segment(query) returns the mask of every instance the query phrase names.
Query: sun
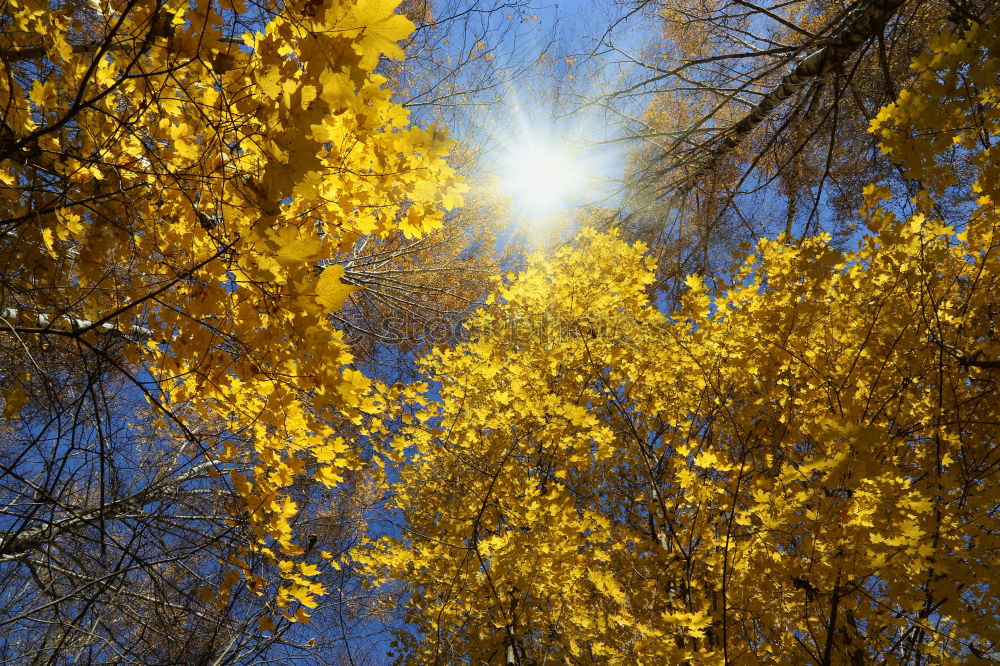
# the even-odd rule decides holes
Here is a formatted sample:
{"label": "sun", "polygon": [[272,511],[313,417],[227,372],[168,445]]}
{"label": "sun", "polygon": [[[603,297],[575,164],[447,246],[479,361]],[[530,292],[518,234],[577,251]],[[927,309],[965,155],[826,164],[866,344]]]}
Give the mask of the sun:
{"label": "sun", "polygon": [[533,102],[533,94],[512,91],[502,110],[488,119],[484,131],[484,163],[491,190],[495,185],[509,200],[513,224],[539,229],[544,226],[560,226],[574,222],[577,212],[592,207],[608,206],[620,193],[620,180],[610,176],[621,172],[624,164],[614,130],[603,117],[590,110],[557,107],[548,96],[539,103]]}
{"label": "sun", "polygon": [[564,144],[528,139],[523,145],[510,147],[503,165],[502,187],[522,214],[535,219],[551,216],[571,206],[584,192],[587,179],[572,151]]}

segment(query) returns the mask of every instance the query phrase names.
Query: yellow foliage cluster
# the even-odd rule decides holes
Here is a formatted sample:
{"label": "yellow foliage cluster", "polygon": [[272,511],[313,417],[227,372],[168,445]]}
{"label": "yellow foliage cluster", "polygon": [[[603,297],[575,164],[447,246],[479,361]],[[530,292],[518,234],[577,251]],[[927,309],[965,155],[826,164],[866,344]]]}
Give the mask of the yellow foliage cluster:
{"label": "yellow foliage cluster", "polygon": [[[919,663],[962,663],[999,645],[996,561],[1000,554],[997,483],[1000,402],[997,398],[1000,236],[997,76],[1000,24],[935,39],[935,52],[919,61],[927,87],[884,110],[872,127],[913,178],[930,182],[912,202],[896,200],[882,187],[866,189],[864,214],[873,232],[844,254],[823,235],[800,243],[764,239],[713,294],[699,277],[691,277],[680,309],[666,316],[647,295],[653,276],[645,248],[591,230],[551,257],[534,257],[525,271],[498,284],[495,301],[472,319],[468,343],[429,355],[422,366],[434,385],[405,390],[426,395],[409,424],[382,452],[404,525],[401,535],[371,543],[353,555],[378,580],[408,582],[407,620],[419,635],[402,637],[402,659],[412,663],[702,663]],[[968,216],[957,229],[935,216],[933,185],[942,183],[967,188]],[[944,181],[951,145],[966,150],[978,178]]]}
{"label": "yellow foliage cluster", "polygon": [[[1000,87],[996,84],[1000,71],[1000,37],[994,21],[989,24],[974,24],[964,36],[958,37],[946,31],[940,33],[931,40],[931,49],[913,61],[912,68],[920,75],[921,87],[912,91],[903,90],[896,101],[884,107],[871,123],[870,131],[878,133],[883,152],[905,168],[907,176],[939,194],[973,174],[978,178],[973,192],[985,194],[995,201],[1000,199],[1000,162],[997,158],[998,149],[992,140],[1000,131]],[[964,162],[963,157],[971,158],[972,164],[964,169],[956,169],[956,163]]]}
{"label": "yellow foliage cluster", "polygon": [[[377,411],[367,378],[352,368],[348,346],[327,315],[339,309],[352,288],[342,282],[343,267],[329,261],[367,235],[382,236],[400,230],[413,238],[440,226],[445,210],[460,203],[462,188],[444,158],[451,144],[439,130],[413,128],[375,70],[380,57],[402,58],[398,42],[408,36],[414,24],[393,12],[398,0],[368,0],[291,3],[267,16],[239,1],[145,3],[110,1],[53,6],[44,0],[12,0],[4,4],[3,59],[6,70],[0,80],[0,197],[3,331],[21,338],[40,336],[103,351],[97,338],[114,331],[133,342],[106,361],[141,390],[179,450],[213,461],[242,499],[233,520],[247,520],[256,540],[247,549],[279,566],[285,581],[273,598],[288,619],[304,620],[323,587],[309,581],[318,572],[296,560],[303,552],[293,527],[299,508],[288,492],[297,479],[312,478],[332,487],[357,463],[353,445],[339,436],[336,423],[357,424]],[[204,597],[225,605],[231,588],[241,580],[260,593],[265,584],[242,559],[234,559],[221,590],[203,590]],[[3,389],[5,416],[16,417],[30,392],[27,374]],[[249,474],[227,471],[231,462],[250,468]]]}

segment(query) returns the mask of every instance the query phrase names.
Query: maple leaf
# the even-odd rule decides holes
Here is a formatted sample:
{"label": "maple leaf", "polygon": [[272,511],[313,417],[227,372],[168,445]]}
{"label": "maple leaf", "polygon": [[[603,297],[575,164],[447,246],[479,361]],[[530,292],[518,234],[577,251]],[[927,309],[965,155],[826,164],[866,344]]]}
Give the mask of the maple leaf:
{"label": "maple leaf", "polygon": [[320,307],[328,311],[335,311],[341,308],[346,298],[358,288],[344,283],[342,279],[346,273],[342,265],[327,265],[323,270],[316,282],[315,288],[316,300]]}
{"label": "maple leaf", "polygon": [[394,13],[401,0],[370,0],[356,6],[344,23],[346,28],[360,27],[361,37],[356,48],[362,56],[361,66],[365,68],[375,67],[380,53],[391,59],[402,60],[405,52],[396,43],[408,37],[415,27],[412,21],[401,15]]}
{"label": "maple leaf", "polygon": [[323,256],[323,245],[321,239],[308,235],[302,235],[295,227],[287,227],[269,235],[269,240],[277,249],[275,257],[280,266],[289,267],[304,262],[316,260]]}

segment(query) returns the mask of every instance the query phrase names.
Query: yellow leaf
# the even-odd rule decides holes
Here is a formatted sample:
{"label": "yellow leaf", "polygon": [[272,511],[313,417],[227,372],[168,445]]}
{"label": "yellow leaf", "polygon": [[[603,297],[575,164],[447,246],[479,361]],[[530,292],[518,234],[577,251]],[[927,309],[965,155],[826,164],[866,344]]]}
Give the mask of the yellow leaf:
{"label": "yellow leaf", "polygon": [[347,296],[357,289],[353,286],[344,284],[341,280],[345,273],[344,267],[339,265],[326,266],[315,284],[316,302],[326,311],[334,312],[340,310]]}
{"label": "yellow leaf", "polygon": [[[326,465],[319,468],[315,474],[316,480],[331,488],[337,485],[343,481],[343,477],[339,473],[336,465]],[[336,462],[341,462],[341,459]]]}
{"label": "yellow leaf", "polygon": [[52,228],[46,228],[42,230],[42,235],[43,241],[50,256],[56,259],[57,255],[54,245],[54,236]]}
{"label": "yellow leaf", "polygon": [[[334,110],[342,108],[355,99],[355,88],[347,74],[330,70],[323,70],[319,77],[321,88],[320,96]],[[328,134],[332,129],[328,122],[325,126],[313,126],[313,134],[315,138],[325,140],[332,138],[325,135],[323,137],[317,136],[317,132],[324,132]]]}
{"label": "yellow leaf", "polygon": [[699,453],[693,461],[696,466],[708,469],[713,469],[717,471],[729,471],[735,468],[733,465],[728,463],[714,451],[706,450]]}
{"label": "yellow leaf", "polygon": [[245,498],[249,498],[252,492],[252,485],[249,481],[246,476],[231,471],[230,476],[233,486],[237,491],[241,495]]}
{"label": "yellow leaf", "polygon": [[277,67],[272,65],[265,73],[260,73],[256,74],[257,83],[265,96],[272,100],[276,100],[281,92],[281,74]]}
{"label": "yellow leaf", "polygon": [[59,209],[56,213],[56,217],[59,223],[56,229],[56,234],[60,239],[65,241],[71,236],[78,236],[85,228],[80,215],[68,209]]}
{"label": "yellow leaf", "polygon": [[319,568],[314,565],[309,564],[302,562],[299,566],[302,575],[307,576],[314,576],[319,574],[320,572]]}
{"label": "yellow leaf", "polygon": [[29,97],[30,101],[35,105],[42,108],[50,107],[56,103],[55,85],[50,81],[43,84],[41,81],[36,79],[30,92]]}
{"label": "yellow leaf", "polygon": [[306,236],[298,239],[298,230],[293,227],[289,227],[273,235],[273,239],[278,243],[279,247],[275,257],[278,263],[286,267],[299,263],[319,259],[322,255],[322,241],[314,236]]}
{"label": "yellow leaf", "polygon": [[305,550],[300,546],[293,544],[289,539],[279,540],[280,553],[287,555],[297,555],[304,554]]}
{"label": "yellow leaf", "polygon": [[362,28],[360,43],[358,49],[362,56],[361,67],[369,70],[377,63],[379,55],[384,53],[389,59],[400,60],[404,59],[404,52],[396,42],[406,39],[414,29],[414,24],[404,16],[393,13],[401,0],[370,0],[358,3],[349,22],[348,28]]}
{"label": "yellow leaf", "polygon": [[609,596],[619,603],[625,603],[625,596],[617,582],[610,573],[592,570],[587,573],[588,577],[598,590]]}

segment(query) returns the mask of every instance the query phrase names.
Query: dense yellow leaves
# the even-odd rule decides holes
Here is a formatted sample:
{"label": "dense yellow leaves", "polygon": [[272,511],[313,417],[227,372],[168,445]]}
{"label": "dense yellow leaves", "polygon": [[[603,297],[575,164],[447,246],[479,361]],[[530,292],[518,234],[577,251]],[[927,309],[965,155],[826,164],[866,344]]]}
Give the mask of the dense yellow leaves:
{"label": "dense yellow leaves", "polygon": [[[615,235],[584,231],[571,246],[530,260],[525,270],[497,283],[495,297],[471,319],[468,342],[429,354],[422,367],[434,386],[399,390],[403,400],[422,390],[428,398],[403,430],[382,447],[387,479],[396,479],[394,506],[405,522],[400,536],[371,543],[353,555],[378,580],[408,582],[407,620],[418,632],[402,639],[408,663],[501,663],[512,652],[521,663],[919,663],[964,663],[999,644],[995,563],[1000,551],[997,481],[1000,402],[997,398],[1000,211],[995,198],[998,25],[938,39],[928,70],[926,108],[948,109],[939,122],[906,106],[925,92],[903,95],[874,125],[915,178],[939,173],[956,144],[976,173],[944,183],[969,201],[963,220],[941,220],[931,190],[902,201],[880,186],[866,189],[864,215],[872,232],[844,253],[825,235],[801,241],[763,240],[713,293],[699,277],[688,278],[680,309],[665,317],[647,293],[654,278],[643,246],[630,246]],[[925,130],[932,143],[907,154]],[[968,85],[940,88],[960,75]]]}
{"label": "dense yellow leaves", "polygon": [[[932,39],[930,51],[915,60],[912,67],[921,77],[921,88],[915,91],[903,91],[895,102],[884,107],[871,123],[870,131],[878,133],[883,151],[904,167],[907,176],[940,193],[957,182],[961,172],[955,169],[955,161],[963,162],[972,159],[979,177],[973,189],[994,199],[1000,196],[1000,173],[997,169],[996,150],[990,139],[1000,131],[999,89],[996,82],[1000,64],[996,54],[1000,49],[994,23],[986,25],[975,23],[964,36],[942,31]],[[969,103],[978,105],[976,123],[968,123]]]}
{"label": "dense yellow leaves", "polygon": [[[87,322],[69,343],[103,348],[93,336],[100,326],[139,332],[110,363],[145,394],[165,437],[175,438],[177,451],[214,462],[241,501],[233,519],[243,521],[265,563],[292,562],[304,552],[294,526],[301,508],[292,498],[296,484],[311,477],[330,487],[359,464],[354,446],[341,437],[345,427],[356,436],[365,417],[376,413],[368,379],[353,369],[345,338],[328,319],[355,288],[345,283],[342,258],[364,234],[385,238],[402,228],[411,238],[440,228],[446,207],[460,205],[462,187],[444,158],[451,144],[442,131],[409,128],[406,111],[393,102],[375,68],[381,57],[397,58],[413,24],[395,13],[395,0],[293,3],[269,14],[246,13],[240,2],[76,3],[51,11],[48,3],[15,0],[3,6],[1,107],[5,109],[0,145],[0,261],[19,270],[7,271],[0,307],[17,314],[6,330],[21,335],[49,335],[44,322],[60,317]],[[302,567],[275,591],[276,607],[300,622],[324,590],[307,580],[317,571]],[[212,599],[223,605],[235,583],[256,580],[246,563],[232,569]],[[24,379],[4,388],[4,412],[13,417],[25,402]]]}

